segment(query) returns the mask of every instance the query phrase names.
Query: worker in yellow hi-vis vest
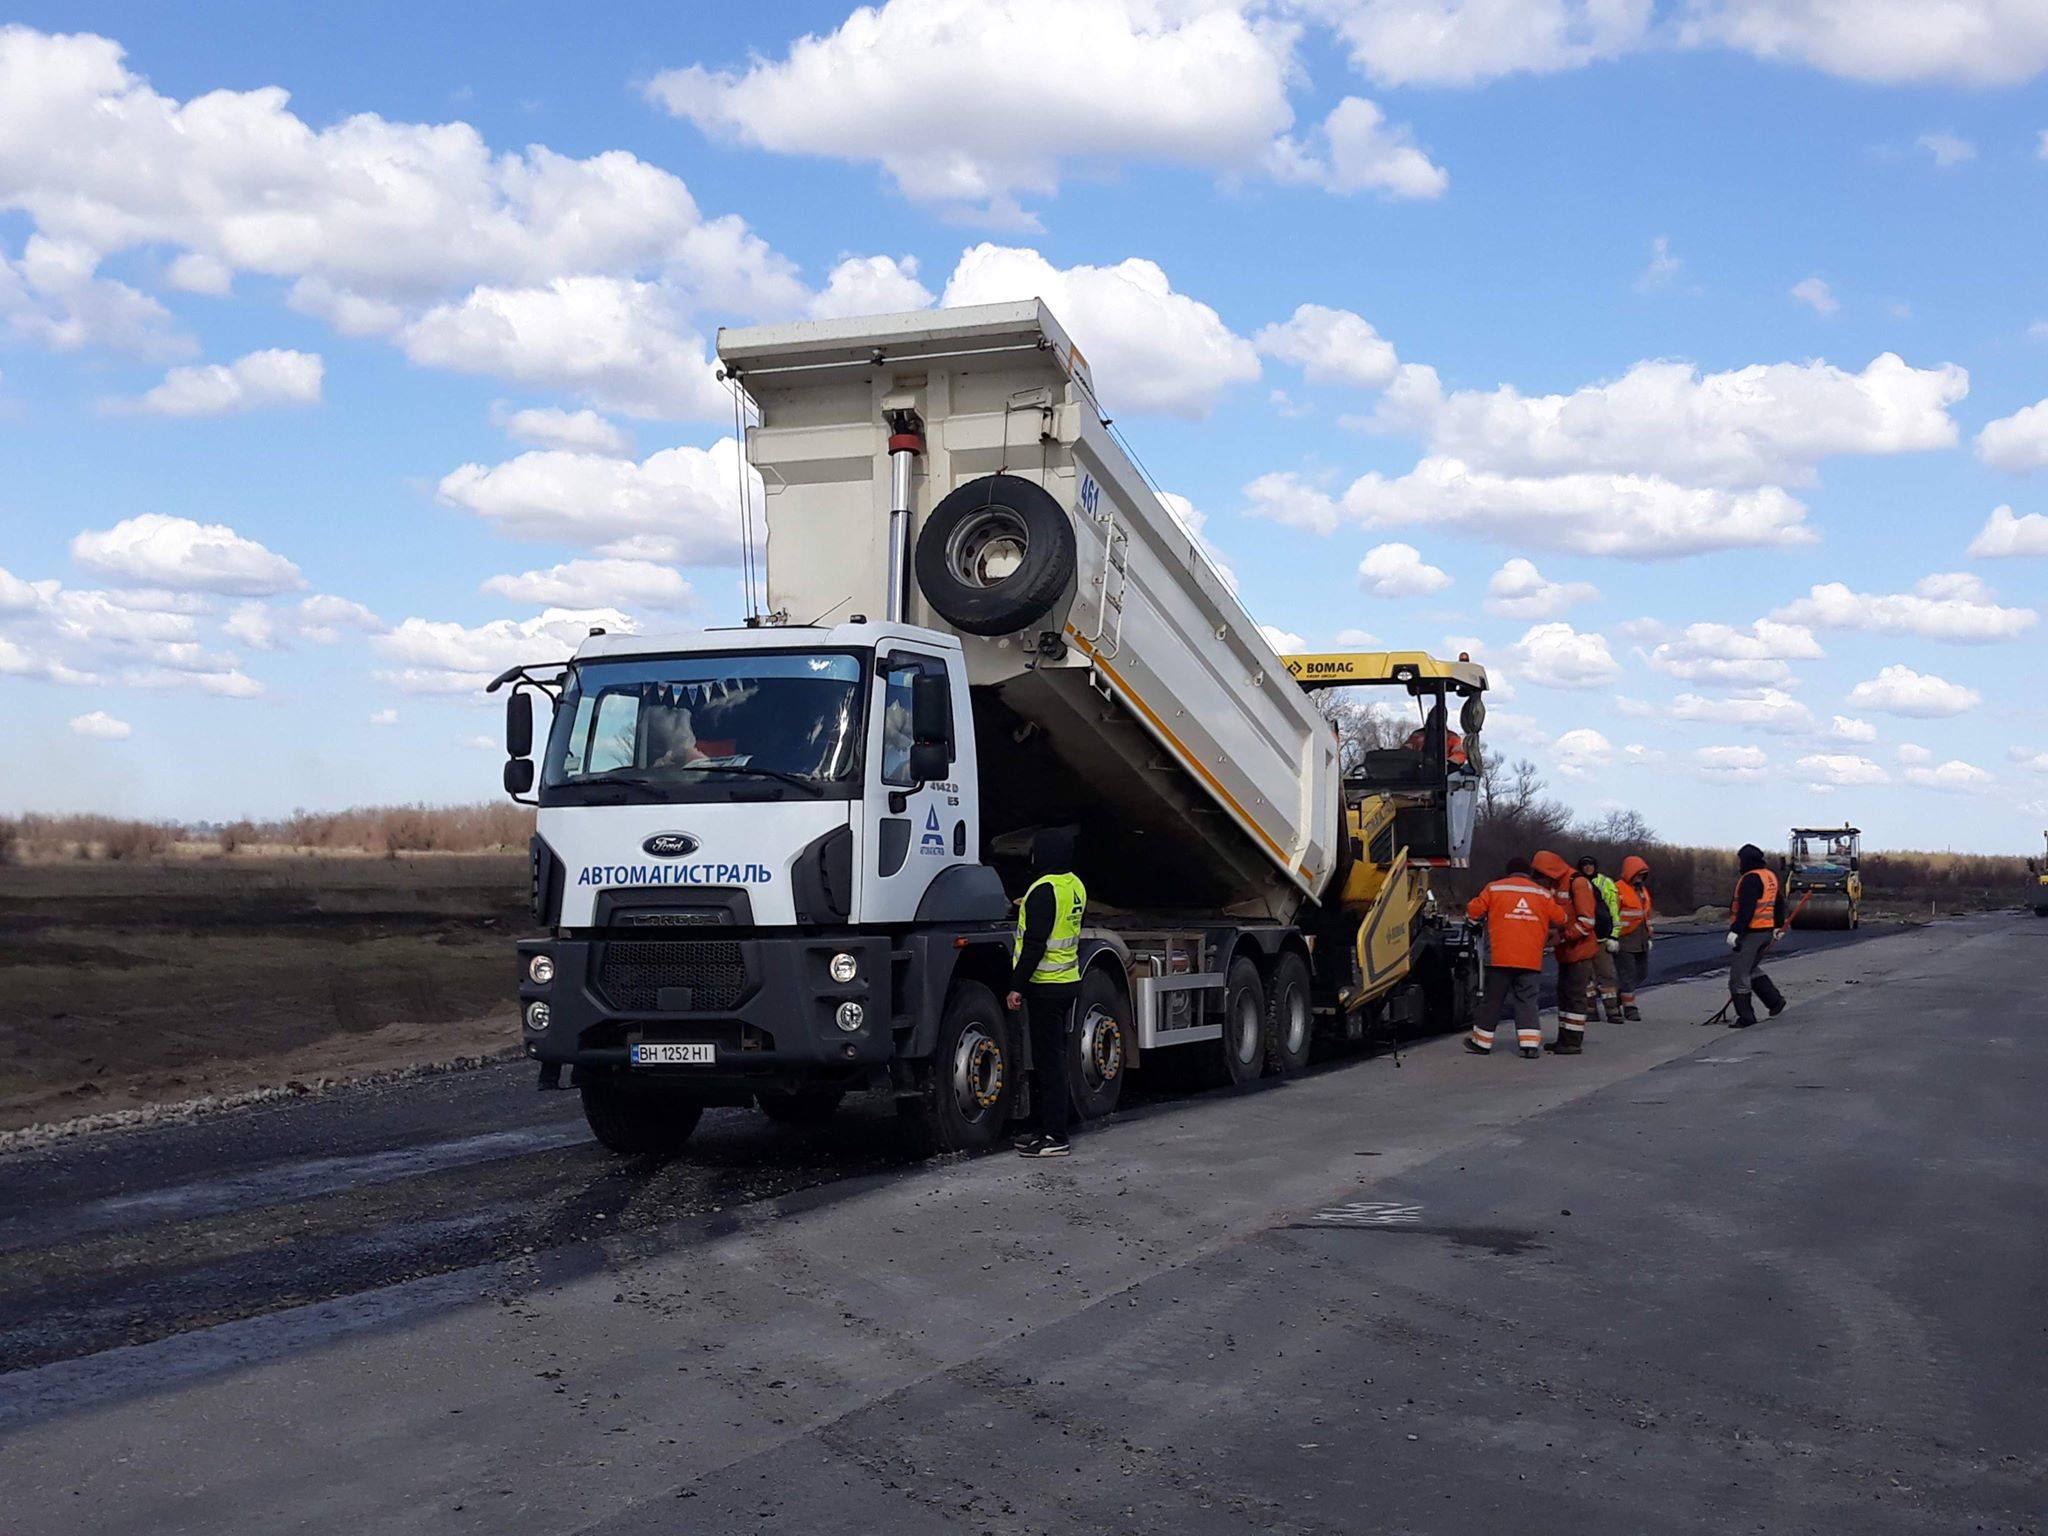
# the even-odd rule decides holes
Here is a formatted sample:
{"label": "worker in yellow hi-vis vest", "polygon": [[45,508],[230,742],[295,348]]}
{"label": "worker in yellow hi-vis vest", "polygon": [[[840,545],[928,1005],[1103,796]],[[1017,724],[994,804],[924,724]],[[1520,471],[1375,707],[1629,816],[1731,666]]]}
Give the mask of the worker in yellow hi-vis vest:
{"label": "worker in yellow hi-vis vest", "polygon": [[1019,1155],[1041,1158],[1062,1157],[1070,1154],[1071,1089],[1068,1078],[1069,1039],[1080,982],[1079,943],[1088,898],[1082,880],[1072,872],[1077,833],[1073,827],[1039,830],[1032,844],[1033,881],[1019,907],[1007,1008],[1026,1012],[1030,1032],[1032,1097],[1037,1128],[1015,1143]]}

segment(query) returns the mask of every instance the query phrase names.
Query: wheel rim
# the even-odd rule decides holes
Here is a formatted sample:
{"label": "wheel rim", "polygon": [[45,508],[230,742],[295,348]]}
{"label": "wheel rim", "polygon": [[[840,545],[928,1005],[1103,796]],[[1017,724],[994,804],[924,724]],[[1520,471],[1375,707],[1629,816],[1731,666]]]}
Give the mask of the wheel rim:
{"label": "wheel rim", "polygon": [[1081,1046],[1081,1062],[1084,1082],[1091,1093],[1114,1081],[1120,1073],[1122,1052],[1121,1031],[1114,1017],[1099,1007],[1091,1007],[1083,1023]]}
{"label": "wheel rim", "polygon": [[1248,989],[1240,995],[1237,1009],[1236,1032],[1236,1055],[1240,1062],[1249,1064],[1259,1057],[1263,1031],[1258,998]]}
{"label": "wheel rim", "polygon": [[1023,519],[1006,507],[988,506],[965,518],[952,532],[946,544],[946,566],[954,578],[966,586],[980,590],[995,588],[1011,578],[1022,565],[1029,549],[1029,535]]}
{"label": "wheel rim", "polygon": [[1283,1000],[1285,1017],[1284,1048],[1289,1056],[1299,1056],[1306,1050],[1310,1025],[1310,1013],[1306,996],[1300,988],[1291,988]]}
{"label": "wheel rim", "polygon": [[958,1111],[966,1122],[978,1122],[989,1114],[1001,1099],[1004,1083],[1004,1063],[1000,1044],[980,1027],[970,1027],[962,1033],[955,1052],[952,1067],[952,1087]]}

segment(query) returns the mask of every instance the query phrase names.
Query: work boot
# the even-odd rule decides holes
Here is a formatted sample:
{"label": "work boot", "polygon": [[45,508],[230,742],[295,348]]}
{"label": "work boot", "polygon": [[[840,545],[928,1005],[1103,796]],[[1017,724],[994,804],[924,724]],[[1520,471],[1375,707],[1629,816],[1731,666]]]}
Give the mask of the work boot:
{"label": "work boot", "polygon": [[1782,994],[1771,979],[1766,976],[1756,976],[1753,982],[1754,994],[1765,1003],[1769,1016],[1774,1018],[1784,1011],[1787,1004]]}
{"label": "work boot", "polygon": [[1637,1005],[1631,1003],[1624,1005],[1623,1012],[1624,1020],[1632,1022],[1642,1022],[1642,1016]]}
{"label": "work boot", "polygon": [[1519,1047],[1520,1056],[1525,1060],[1540,1060],[1540,1048],[1532,1046]]}
{"label": "work boot", "polygon": [[1479,1044],[1468,1036],[1464,1041],[1464,1047],[1467,1052],[1479,1055],[1491,1055],[1491,1048]]}
{"label": "work boot", "polygon": [[1732,994],[1731,1000],[1734,1016],[1729,1023],[1729,1028],[1735,1029],[1752,1027],[1757,1022],[1750,994]]}
{"label": "work boot", "polygon": [[1558,1037],[1548,1048],[1552,1053],[1562,1055],[1582,1055],[1584,1030],[1560,1030]]}
{"label": "work boot", "polygon": [[1618,1023],[1623,1021],[1623,1011],[1616,997],[1603,995],[1601,999],[1601,1008],[1604,1021],[1610,1023]]}

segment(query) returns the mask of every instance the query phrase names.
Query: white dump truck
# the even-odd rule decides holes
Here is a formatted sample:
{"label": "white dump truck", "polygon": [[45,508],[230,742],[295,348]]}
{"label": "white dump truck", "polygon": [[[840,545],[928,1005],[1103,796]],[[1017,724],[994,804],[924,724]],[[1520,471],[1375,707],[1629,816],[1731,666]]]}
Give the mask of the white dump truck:
{"label": "white dump truck", "polygon": [[[1301,1068],[1318,1031],[1358,1035],[1376,1023],[1456,1025],[1469,1005],[1476,962],[1461,927],[1435,917],[1427,868],[1462,862],[1469,848],[1484,670],[1415,653],[1279,658],[1195,537],[1155,492],[1110,429],[1081,355],[1040,302],[723,330],[720,363],[759,416],[746,441],[765,493],[765,609],[743,626],[664,636],[591,633],[565,664],[508,671],[506,789],[539,805],[531,890],[546,935],[518,947],[524,1043],[546,1086],[574,1085],[599,1140],[622,1153],[675,1147],[708,1105],[756,1105],[777,1119],[817,1119],[852,1091],[888,1091],[948,1149],[986,1145],[1024,1105],[1026,1034],[1003,1009],[1022,859],[1034,829],[1074,826],[1090,905],[1068,1079],[1083,1117],[1112,1109],[1127,1077],[1163,1052],[1196,1052],[1219,1080]],[[1416,735],[1344,769],[1315,687],[1391,686],[1415,699]],[[547,722],[537,768],[534,704]]]}

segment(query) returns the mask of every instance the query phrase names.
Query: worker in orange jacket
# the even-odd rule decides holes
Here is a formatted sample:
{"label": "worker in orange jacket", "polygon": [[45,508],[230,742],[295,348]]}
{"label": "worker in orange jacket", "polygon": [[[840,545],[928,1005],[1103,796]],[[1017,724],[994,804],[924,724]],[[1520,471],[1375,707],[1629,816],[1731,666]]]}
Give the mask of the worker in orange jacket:
{"label": "worker in orange jacket", "polygon": [[1479,1055],[1492,1052],[1495,1028],[1505,1005],[1512,1004],[1516,1020],[1518,1048],[1525,1059],[1538,1059],[1542,1046],[1537,983],[1552,931],[1566,919],[1550,892],[1532,877],[1530,861],[1519,857],[1508,860],[1503,876],[1487,885],[1467,905],[1468,918],[1486,923],[1488,950],[1486,988],[1464,1048]]}
{"label": "worker in orange jacket", "polygon": [[1565,920],[1553,939],[1557,966],[1558,1037],[1550,1048],[1557,1054],[1581,1054],[1586,1028],[1595,1001],[1593,957],[1600,945],[1596,933],[1596,910],[1601,898],[1589,880],[1552,851],[1542,850],[1532,859],[1533,872],[1550,885]]}
{"label": "worker in orange jacket", "polygon": [[1654,933],[1652,928],[1653,902],[1648,883],[1650,870],[1643,857],[1632,855],[1624,859],[1616,889],[1619,914],[1618,949],[1615,955],[1620,1003],[1625,1021],[1640,1021],[1641,1017],[1637,1004],[1637,990],[1644,982]]}

